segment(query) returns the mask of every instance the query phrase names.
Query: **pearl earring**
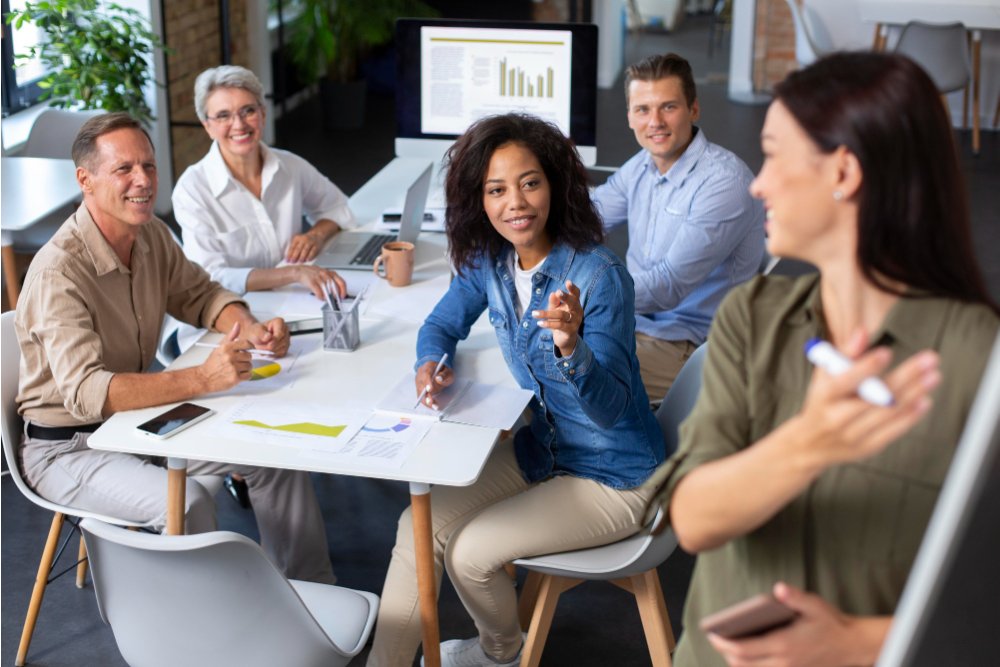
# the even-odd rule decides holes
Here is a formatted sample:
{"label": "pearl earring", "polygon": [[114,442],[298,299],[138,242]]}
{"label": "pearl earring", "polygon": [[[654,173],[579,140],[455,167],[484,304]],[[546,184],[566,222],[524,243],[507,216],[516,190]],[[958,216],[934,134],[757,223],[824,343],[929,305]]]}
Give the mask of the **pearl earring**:
{"label": "pearl earring", "polygon": [[833,199],[839,201],[843,199],[843,195],[842,191],[836,189],[833,193]]}

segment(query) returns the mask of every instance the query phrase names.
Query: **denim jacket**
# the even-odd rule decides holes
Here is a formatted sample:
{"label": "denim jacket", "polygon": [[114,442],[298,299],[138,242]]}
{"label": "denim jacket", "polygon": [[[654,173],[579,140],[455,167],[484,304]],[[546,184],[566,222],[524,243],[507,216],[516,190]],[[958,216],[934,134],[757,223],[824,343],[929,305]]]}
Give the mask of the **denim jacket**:
{"label": "denim jacket", "polygon": [[[557,243],[534,276],[534,291],[521,319],[515,313],[516,292],[508,261],[510,248],[493,260],[484,258],[455,278],[420,330],[417,343],[417,368],[447,352],[453,360],[457,342],[467,337],[473,324],[486,308],[509,369],[520,386],[533,391],[531,424],[519,430],[515,437],[516,457],[527,481],[533,483],[555,475],[566,474],[592,479],[615,489],[629,489],[641,484],[665,458],[663,438],[640,379],[634,334],[635,325],[633,283],[624,265],[603,246],[579,251]],[[549,294],[563,287],[568,278],[579,288],[584,317],[572,356],[559,357],[550,330],[537,326],[531,310],[547,308]]]}

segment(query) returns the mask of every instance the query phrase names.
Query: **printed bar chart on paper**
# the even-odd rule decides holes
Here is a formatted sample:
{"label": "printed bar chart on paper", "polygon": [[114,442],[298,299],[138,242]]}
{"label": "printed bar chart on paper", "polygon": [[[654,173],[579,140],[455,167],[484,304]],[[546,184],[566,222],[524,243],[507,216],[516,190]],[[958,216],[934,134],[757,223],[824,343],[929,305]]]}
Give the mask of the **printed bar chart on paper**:
{"label": "printed bar chart on paper", "polygon": [[256,439],[270,444],[285,445],[303,448],[318,448],[335,451],[346,445],[368,420],[370,412],[358,410],[343,410],[320,404],[276,401],[272,398],[260,398],[245,401],[227,410],[217,419],[213,420],[219,435],[246,439],[250,433]]}

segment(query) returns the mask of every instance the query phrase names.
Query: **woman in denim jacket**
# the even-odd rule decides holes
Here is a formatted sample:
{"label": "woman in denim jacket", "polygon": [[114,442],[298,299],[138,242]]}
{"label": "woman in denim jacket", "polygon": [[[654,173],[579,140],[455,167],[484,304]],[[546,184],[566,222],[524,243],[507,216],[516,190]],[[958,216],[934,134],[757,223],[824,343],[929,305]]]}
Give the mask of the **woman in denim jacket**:
{"label": "woman in denim jacket", "polygon": [[[633,283],[624,265],[602,245],[602,226],[588,195],[586,173],[571,142],[554,126],[531,116],[510,114],[483,119],[470,127],[449,152],[446,222],[451,260],[459,273],[420,331],[417,346],[417,393],[427,389],[426,404],[434,408],[436,394],[451,383],[461,367],[435,369],[443,354],[454,360],[456,347],[486,308],[508,367],[521,387],[533,390],[530,424],[500,441],[477,482],[469,487],[435,487],[431,499],[437,575],[443,564],[479,631],[478,637],[441,643],[442,665],[516,665],[522,644],[513,583],[502,567],[516,558],[591,547],[619,540],[637,531],[646,494],[637,488],[665,457],[663,441],[640,378],[634,340]],[[420,640],[410,509],[403,512],[384,589],[370,665],[410,665]]]}

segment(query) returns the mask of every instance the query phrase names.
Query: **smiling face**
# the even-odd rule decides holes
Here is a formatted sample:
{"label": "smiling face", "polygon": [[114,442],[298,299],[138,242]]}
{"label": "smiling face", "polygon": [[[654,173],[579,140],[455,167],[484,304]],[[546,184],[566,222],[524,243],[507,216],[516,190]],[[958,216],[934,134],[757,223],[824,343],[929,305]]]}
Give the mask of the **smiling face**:
{"label": "smiling face", "polygon": [[841,161],[840,150],[824,155],[783,104],[776,101],[769,107],[761,135],[761,143],[764,160],[761,170],[750,186],[750,194],[763,201],[766,211],[767,249],[771,255],[793,257],[816,263],[846,249],[853,252],[854,243],[842,235],[848,226],[838,224],[837,202],[832,193],[838,189],[838,165]]}
{"label": "smiling face", "polygon": [[547,256],[552,246],[546,227],[550,206],[551,192],[549,182],[539,161],[531,151],[521,144],[507,143],[497,148],[491,156],[483,186],[483,207],[494,229],[515,247],[523,269],[529,269]]}
{"label": "smiling face", "polygon": [[132,128],[121,128],[102,135],[95,140],[95,155],[86,164],[77,167],[77,177],[83,191],[88,210],[101,229],[116,235],[134,235],[138,228],[153,218],[157,187],[157,173],[153,149],[146,135],[140,130]]}
{"label": "smiling face", "polygon": [[[205,102],[205,111],[208,118],[202,123],[210,137],[217,142],[223,155],[227,160],[244,158],[256,153],[259,149],[265,114],[256,97],[250,92],[241,88],[231,88],[221,87],[212,91]],[[224,119],[218,119],[221,113]]]}
{"label": "smiling face", "polygon": [[693,139],[693,125],[700,115],[697,99],[689,105],[685,97],[681,79],[675,75],[652,81],[634,80],[629,84],[628,107],[628,126],[634,131],[637,142],[650,153],[660,173],[664,173],[679,159]]}

